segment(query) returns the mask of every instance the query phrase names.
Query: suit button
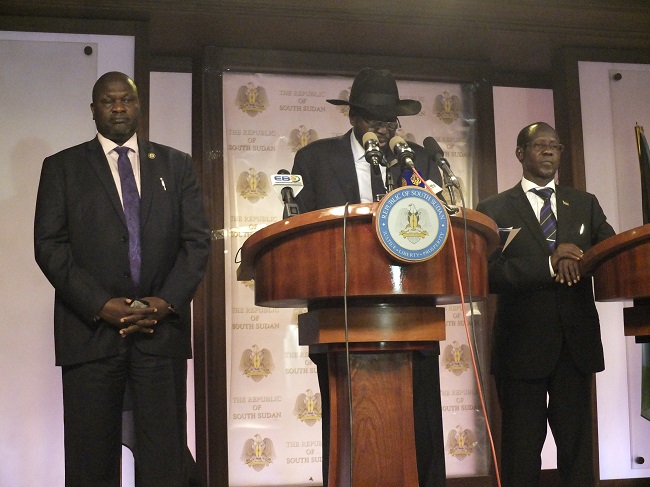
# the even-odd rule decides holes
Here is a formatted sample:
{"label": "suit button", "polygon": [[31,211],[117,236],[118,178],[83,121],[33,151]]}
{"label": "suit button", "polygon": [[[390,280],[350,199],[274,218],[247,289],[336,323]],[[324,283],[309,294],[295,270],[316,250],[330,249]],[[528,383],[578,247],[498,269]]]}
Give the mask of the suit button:
{"label": "suit button", "polygon": [[129,278],[131,277],[130,272],[125,272],[124,275],[125,278]]}
{"label": "suit button", "polygon": [[122,242],[127,242],[128,240],[128,236],[122,236],[121,239]]}

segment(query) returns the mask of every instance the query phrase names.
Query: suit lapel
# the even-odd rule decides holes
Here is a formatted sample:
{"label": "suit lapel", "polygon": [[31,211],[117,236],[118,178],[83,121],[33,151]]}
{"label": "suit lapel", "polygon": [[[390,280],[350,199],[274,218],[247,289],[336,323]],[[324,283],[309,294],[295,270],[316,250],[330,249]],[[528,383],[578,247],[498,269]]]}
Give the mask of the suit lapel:
{"label": "suit lapel", "polygon": [[512,201],[512,207],[517,213],[522,223],[522,227],[526,227],[527,231],[546,253],[550,250],[543,234],[541,227],[528,199],[520,184],[519,184],[511,189],[509,195]]}
{"label": "suit lapel", "polygon": [[351,131],[349,131],[338,139],[338,146],[331,160],[331,168],[346,199],[350,203],[358,203],[361,201],[359,191],[359,187],[354,158],[350,141]]}
{"label": "suit lapel", "polygon": [[87,154],[88,160],[91,166],[95,171],[102,185],[122,222],[126,226],[126,222],[123,209],[116,186],[108,161],[101,145],[97,137],[87,143]]}
{"label": "suit lapel", "polygon": [[[138,140],[140,167],[141,201],[140,216],[142,228],[146,222],[149,211],[152,203],[153,191],[157,173],[155,169],[157,155],[148,141]],[[163,184],[160,180],[158,184]]]}
{"label": "suit lapel", "polygon": [[562,186],[556,185],[556,197],[557,219],[558,223],[557,228],[557,244],[568,241],[567,235],[570,231],[570,224],[573,220],[573,210],[567,193]]}

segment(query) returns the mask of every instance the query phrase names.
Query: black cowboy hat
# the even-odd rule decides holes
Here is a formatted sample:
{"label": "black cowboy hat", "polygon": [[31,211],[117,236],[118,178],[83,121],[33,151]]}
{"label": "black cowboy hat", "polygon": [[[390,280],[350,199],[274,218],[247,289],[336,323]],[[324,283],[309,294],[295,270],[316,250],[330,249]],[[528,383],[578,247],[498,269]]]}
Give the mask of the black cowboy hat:
{"label": "black cowboy hat", "polygon": [[365,110],[375,117],[385,121],[391,120],[399,116],[417,115],[421,109],[421,103],[415,100],[405,99],[400,101],[396,82],[389,70],[378,70],[366,67],[357,74],[351,87],[349,100],[341,99],[331,99],[325,100],[334,105],[347,105]]}

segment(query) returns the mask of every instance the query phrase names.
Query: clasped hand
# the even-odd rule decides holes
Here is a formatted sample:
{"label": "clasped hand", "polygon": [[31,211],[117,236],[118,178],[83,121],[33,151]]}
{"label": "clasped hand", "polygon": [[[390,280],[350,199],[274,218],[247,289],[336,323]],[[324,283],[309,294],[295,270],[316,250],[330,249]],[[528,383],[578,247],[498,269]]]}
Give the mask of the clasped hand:
{"label": "clasped hand", "polygon": [[99,317],[119,329],[119,333],[123,338],[134,333],[144,333],[149,334],[154,333],[154,326],[162,319],[171,313],[168,303],[163,299],[156,297],[150,297],[142,298],[142,300],[148,302],[149,306],[145,308],[137,308],[131,307],[132,300],[128,298],[121,297],[117,298],[113,298],[107,301],[99,313]]}
{"label": "clasped hand", "polygon": [[580,274],[579,263],[583,254],[582,250],[572,243],[563,243],[558,245],[551,256],[551,264],[556,275],[555,281],[562,284],[566,283],[569,286],[576,283],[580,280]]}

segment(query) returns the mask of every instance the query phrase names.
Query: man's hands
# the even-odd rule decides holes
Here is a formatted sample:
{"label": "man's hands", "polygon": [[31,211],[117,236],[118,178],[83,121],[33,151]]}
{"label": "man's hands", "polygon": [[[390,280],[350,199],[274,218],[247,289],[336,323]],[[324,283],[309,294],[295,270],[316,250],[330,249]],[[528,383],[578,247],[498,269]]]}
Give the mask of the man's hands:
{"label": "man's hands", "polygon": [[583,253],[577,246],[571,243],[563,243],[558,245],[551,256],[551,264],[556,274],[555,281],[563,284],[565,283],[569,286],[576,283],[580,280],[579,262],[582,257]]}
{"label": "man's hands", "polygon": [[142,300],[148,302],[150,306],[143,308],[135,308],[130,306],[132,300],[128,298],[119,297],[121,298],[113,298],[106,302],[98,315],[102,319],[119,329],[119,333],[123,338],[133,333],[144,333],[149,334],[154,333],[154,326],[162,319],[171,313],[168,303],[163,299],[156,297],[150,297],[142,298]]}

